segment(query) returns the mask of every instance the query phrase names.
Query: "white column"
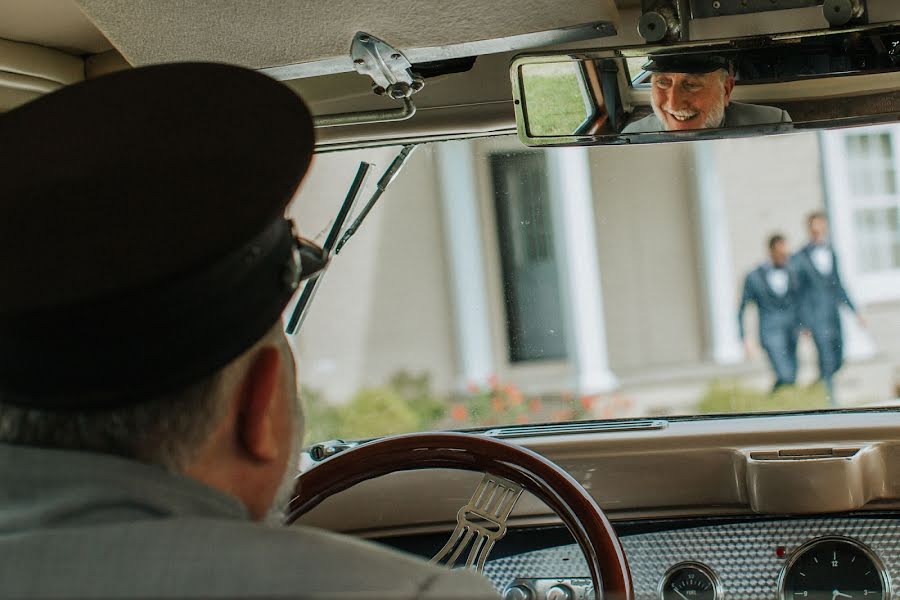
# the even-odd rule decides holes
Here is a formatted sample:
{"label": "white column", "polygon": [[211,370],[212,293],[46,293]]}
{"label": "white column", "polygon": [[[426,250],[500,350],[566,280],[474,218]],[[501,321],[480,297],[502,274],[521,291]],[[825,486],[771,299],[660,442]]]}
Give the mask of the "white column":
{"label": "white column", "polygon": [[605,392],[616,388],[619,382],[609,367],[603,300],[590,169],[587,150],[583,148],[557,148],[547,153],[553,196],[554,215],[559,222],[555,229],[559,232],[558,248],[563,248],[564,256],[560,257],[562,300],[568,304],[569,344],[577,370],[577,387],[580,394],[592,394]]}
{"label": "white column", "polygon": [[447,256],[450,269],[460,377],[459,385],[461,389],[469,383],[484,385],[495,370],[491,348],[489,306],[486,286],[485,263],[478,202],[478,197],[471,145],[463,140],[436,144],[436,161],[440,178],[442,214]]}
{"label": "white column", "polygon": [[732,260],[727,217],[723,197],[723,190],[717,169],[715,152],[712,142],[699,142],[694,145],[698,190],[697,198],[700,232],[702,243],[701,258],[704,281],[709,349],[713,360],[720,364],[733,364],[743,361],[743,352],[740,340],[736,317],[738,307],[735,290],[736,283]]}

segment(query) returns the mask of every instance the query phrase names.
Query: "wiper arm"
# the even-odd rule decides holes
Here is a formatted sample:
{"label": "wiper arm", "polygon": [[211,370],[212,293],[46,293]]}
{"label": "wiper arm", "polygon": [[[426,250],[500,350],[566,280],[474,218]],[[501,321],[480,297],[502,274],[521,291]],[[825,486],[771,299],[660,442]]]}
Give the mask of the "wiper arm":
{"label": "wiper arm", "polygon": [[[323,246],[323,252],[326,258],[330,258],[332,252],[345,223],[359,195],[369,171],[373,165],[365,162],[361,162],[357,172]],[[306,282],[286,327],[286,333],[291,336],[298,330],[306,314],[309,305],[325,273],[325,270]]]}
{"label": "wiper arm", "polygon": [[354,235],[378,200],[388,187],[394,180],[408,159],[415,147],[414,145],[405,145],[379,180],[376,185],[376,189],[369,201],[364,207],[356,219],[348,228],[335,248],[335,253],[337,255],[350,238]]}
{"label": "wiper arm", "polygon": [[[344,224],[358,197],[367,174],[372,165],[364,162],[360,163],[356,176],[341,207],[323,246],[324,255],[329,259],[332,254],[336,255],[357,231],[378,200],[395,179],[415,148],[415,145],[405,145],[398,154],[376,184],[376,189],[353,223],[345,230],[339,241],[337,241]],[[310,304],[327,270],[327,268],[308,281],[304,287],[286,327],[286,334],[293,335],[298,330],[304,320]]]}

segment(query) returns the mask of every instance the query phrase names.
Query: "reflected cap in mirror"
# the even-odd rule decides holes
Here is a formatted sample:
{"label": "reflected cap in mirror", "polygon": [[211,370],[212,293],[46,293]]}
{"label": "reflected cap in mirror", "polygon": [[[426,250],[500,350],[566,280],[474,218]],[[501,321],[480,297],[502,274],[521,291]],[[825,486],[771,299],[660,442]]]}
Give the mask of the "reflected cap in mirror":
{"label": "reflected cap in mirror", "polygon": [[733,63],[724,56],[716,54],[673,54],[669,55],[659,54],[661,55],[650,56],[648,61],[641,67],[646,72],[662,72],[696,74],[710,73],[720,69],[733,70]]}
{"label": "reflected cap in mirror", "polygon": [[0,403],[62,410],[112,408],[177,391],[213,374],[252,346],[277,324],[298,283],[325,263],[313,245],[297,239],[284,214],[310,164],[314,149],[312,117],[301,99],[285,85],[252,70],[220,64],[180,63],[131,69],[68,86],[0,116],[0,144],[4,144],[0,172],[4,187],[0,208]]}

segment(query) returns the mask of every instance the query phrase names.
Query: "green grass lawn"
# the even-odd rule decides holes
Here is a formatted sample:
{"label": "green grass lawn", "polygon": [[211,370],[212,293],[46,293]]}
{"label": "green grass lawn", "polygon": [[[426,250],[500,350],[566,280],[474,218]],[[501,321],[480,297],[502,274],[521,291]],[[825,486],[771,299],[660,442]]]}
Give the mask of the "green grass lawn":
{"label": "green grass lawn", "polygon": [[585,106],[576,72],[558,68],[554,70],[526,70],[523,75],[526,93],[525,108],[528,119],[530,135],[534,137],[549,137],[573,134],[589,115]]}

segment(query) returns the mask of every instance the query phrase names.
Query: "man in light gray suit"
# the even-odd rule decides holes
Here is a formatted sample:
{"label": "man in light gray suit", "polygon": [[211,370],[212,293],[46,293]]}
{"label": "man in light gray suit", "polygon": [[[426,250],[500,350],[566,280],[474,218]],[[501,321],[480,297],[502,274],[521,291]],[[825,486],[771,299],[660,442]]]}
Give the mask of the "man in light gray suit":
{"label": "man in light gray suit", "polygon": [[757,307],[759,327],[759,341],[766,353],[776,378],[773,387],[773,392],[783,385],[794,385],[797,374],[797,341],[799,332],[798,309],[798,284],[797,277],[788,264],[790,256],[785,238],[779,234],[771,236],[768,243],[769,259],[750,272],[745,279],[738,317],[740,335],[749,354],[753,348],[745,334],[744,315],[746,307],[752,303]]}
{"label": "man in light gray suit", "polygon": [[843,304],[855,313],[861,324],[865,322],[856,309],[841,281],[836,254],[828,239],[828,221],[825,213],[815,212],[808,217],[809,243],[792,257],[791,263],[798,276],[800,305],[799,317],[802,328],[811,334],[817,350],[819,374],[832,404],[836,404],[833,387],[833,376],[842,367],[844,358],[843,337],[839,309]]}
{"label": "man in light gray suit", "polygon": [[262,523],[292,495],[304,422],[295,384],[295,365],[280,319],[300,282],[321,270],[327,257],[311,243],[296,237],[284,216],[315,151],[311,115],[294,91],[255,71],[219,64],[181,63],[132,69],[71,85],[0,116],[0,182],[0,267],[4,285],[0,302],[0,594],[4,598],[497,598],[493,586],[481,576],[431,566],[423,560],[364,541],[306,527],[274,527]]}
{"label": "man in light gray suit", "polygon": [[726,58],[716,55],[654,56],[642,69],[651,73],[651,103],[654,113],[625,127],[621,133],[645,133],[780,123],[791,122],[790,116],[785,110],[773,107],[731,102],[731,96],[735,83],[732,65]]}

